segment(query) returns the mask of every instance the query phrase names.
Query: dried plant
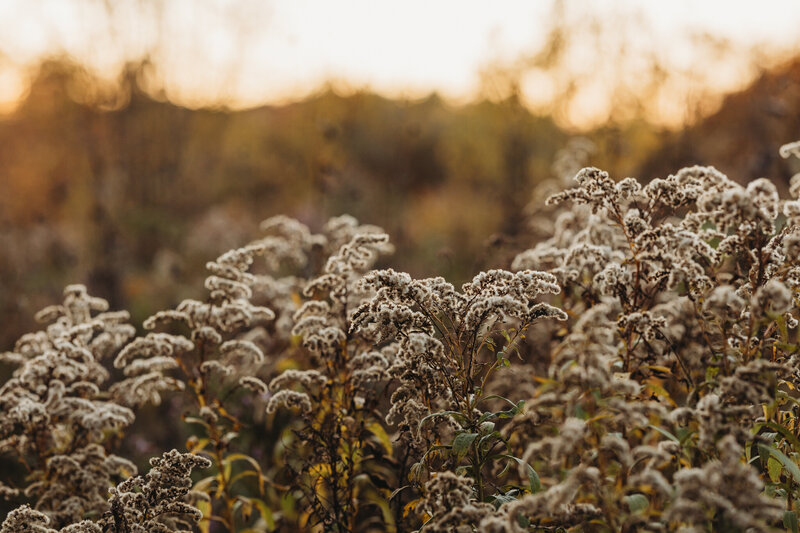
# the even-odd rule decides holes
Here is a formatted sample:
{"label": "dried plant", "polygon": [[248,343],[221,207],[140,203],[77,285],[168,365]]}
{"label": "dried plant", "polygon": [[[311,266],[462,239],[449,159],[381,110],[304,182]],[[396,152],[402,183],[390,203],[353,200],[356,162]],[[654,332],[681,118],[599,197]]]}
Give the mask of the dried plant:
{"label": "dried plant", "polygon": [[0,389],[0,452],[13,455],[27,470],[24,486],[10,487],[7,479],[0,480],[0,490],[3,496],[29,502],[36,510],[46,514],[54,526],[61,527],[107,509],[107,491],[115,481],[137,472],[132,462],[109,453],[117,433],[134,422],[134,412],[115,401],[114,394],[105,388],[110,375],[101,362],[115,353],[136,331],[127,322],[128,312],[109,312],[107,301],[89,296],[82,285],[73,285],[65,288],[63,305],[46,307],[36,315],[38,321],[49,324],[44,330],[22,336],[16,344],[13,352],[3,354],[3,360],[18,365],[11,377]]}
{"label": "dried plant", "polygon": [[202,517],[201,511],[184,501],[192,484],[189,476],[194,468],[207,468],[211,463],[206,459],[197,455],[185,454],[173,450],[150,460],[152,468],[146,475],[131,477],[110,490],[108,509],[97,522],[86,520],[69,525],[57,530],[47,527],[53,522],[49,516],[25,505],[11,512],[0,528],[1,533],[155,533],[192,532],[192,524],[198,522]]}
{"label": "dried plant", "polygon": [[[496,423],[519,414],[525,405],[490,393],[485,384],[494,372],[509,365],[509,357],[531,323],[545,317],[567,319],[564,313],[549,304],[534,302],[537,295],[559,293],[555,277],[546,273],[527,271],[513,273],[495,269],[478,275],[459,292],[442,278],[414,280],[407,274],[384,270],[365,275],[362,285],[376,292],[354,315],[352,329],[370,334],[382,342],[395,341],[398,345],[395,361],[388,370],[398,384],[392,396],[387,422],[398,425],[400,442],[406,449],[404,459],[416,461],[410,468],[410,478],[419,490],[427,471],[447,468],[472,477],[476,500],[481,503],[491,498],[498,503],[525,490],[537,490],[539,481],[535,471],[529,470],[529,488],[512,483],[499,487],[497,481],[507,469],[498,474],[492,471],[494,462],[523,463],[511,451],[507,438],[497,430]],[[496,398],[508,404],[499,410],[487,409],[489,401]],[[416,507],[420,499],[406,503],[406,509]]]}
{"label": "dried plant", "polygon": [[[194,427],[202,428],[189,439],[187,446],[192,453],[207,453],[217,472],[198,482],[194,490],[207,494],[209,500],[198,503],[205,512],[204,521],[217,521],[230,532],[238,530],[238,524],[248,525],[259,515],[264,520],[271,521],[272,517],[263,501],[265,480],[260,466],[251,456],[232,450],[242,424],[226,403],[237,391],[246,390],[260,394],[266,393],[266,386],[255,374],[266,358],[261,349],[252,339],[258,339],[259,326],[274,319],[275,315],[270,309],[252,304],[253,288],[258,279],[248,271],[256,258],[269,252],[276,256],[270,259],[277,262],[285,252],[279,241],[265,239],[228,252],[205,265],[211,273],[204,283],[210,294],[206,301],[184,300],[175,309],[157,313],[143,322],[146,329],[183,327],[184,335],[161,332],[152,332],[131,342],[115,357],[114,366],[123,369],[127,377],[112,388],[135,406],[150,402],[158,404],[165,390],[186,390],[191,410],[183,419]],[[257,494],[253,496],[240,492],[235,485],[247,479],[234,470],[234,462],[243,462],[257,480]],[[178,378],[164,374],[179,369]]]}
{"label": "dried plant", "polygon": [[[582,505],[579,515],[593,511],[572,525],[594,523],[613,530],[693,528],[697,530],[766,531],[780,525],[796,529],[794,502],[800,473],[792,456],[797,453],[796,404],[792,393],[797,374],[796,311],[798,255],[792,250],[799,230],[791,218],[795,201],[782,202],[773,184],[762,178],[742,187],[711,167],[691,167],[643,186],[630,177],[615,183],[603,172],[588,167],[577,174],[578,187],[550,197],[549,203],[571,202],[574,207],[560,215],[553,237],[517,257],[514,267],[547,270],[556,276],[563,290],[559,303],[572,318],[565,337],[558,331],[543,332],[555,343],[547,378],[528,403],[526,415],[508,429],[525,449],[522,457],[555,483],[547,492],[570,483],[571,472],[597,470],[589,485],[571,485],[569,499],[559,505]],[[567,526],[553,509],[521,504],[533,495],[508,508],[507,527],[513,530],[521,521],[546,527]],[[725,479],[725,487],[712,488],[712,479]]]}
{"label": "dried plant", "polygon": [[[272,394],[266,411],[273,414],[281,408],[297,411],[302,420],[292,428],[298,439],[295,457],[287,461],[287,466],[294,474],[294,482],[308,508],[301,521],[333,531],[357,531],[358,519],[365,519],[365,508],[377,508],[381,530],[393,528],[394,522],[388,507],[386,489],[393,479],[386,479],[392,447],[384,428],[374,414],[379,393],[389,378],[388,372],[395,355],[394,346],[376,347],[373,337],[356,333],[351,328],[354,312],[369,294],[358,282],[379,256],[392,251],[388,237],[376,228],[361,228],[327,260],[321,274],[307,282],[303,290],[306,300],[294,314],[292,334],[301,340],[310,357],[308,369],[286,369],[268,384]],[[341,233],[340,219],[327,227],[327,231],[335,230],[329,242],[342,243],[335,233]]]}
{"label": "dried plant", "polygon": [[[629,177],[616,182],[598,168],[577,169],[576,186],[550,196],[547,209],[531,213],[553,221],[538,228],[549,236],[515,258],[511,270],[485,270],[459,289],[442,278],[415,279],[406,273],[374,268],[393,248],[381,229],[344,216],[329,220],[319,234],[284,216],[263,222],[264,236],[207,264],[206,300],[187,300],[144,321],[148,333],[137,337],[126,312],[109,312],[105,301],[89,296],[83,286],[68,286],[62,305],[47,308],[36,316],[48,327],[23,337],[1,360],[16,367],[0,389],[0,454],[25,468],[25,475],[0,473],[0,495],[17,507],[5,518],[0,532],[75,533],[308,531],[535,532],[799,531],[800,465],[798,304],[800,295],[800,176],[792,178],[789,201],[765,178],[740,186],[712,167],[695,166],[645,184]],[[174,450],[152,460],[149,473],[137,476],[133,462],[113,454],[134,420],[134,410],[166,400],[182,407],[187,454]],[[583,142],[560,154],[556,170],[562,176],[590,151]],[[781,147],[783,157],[800,157],[800,142]],[[212,468],[208,476],[191,478],[196,468]]]}

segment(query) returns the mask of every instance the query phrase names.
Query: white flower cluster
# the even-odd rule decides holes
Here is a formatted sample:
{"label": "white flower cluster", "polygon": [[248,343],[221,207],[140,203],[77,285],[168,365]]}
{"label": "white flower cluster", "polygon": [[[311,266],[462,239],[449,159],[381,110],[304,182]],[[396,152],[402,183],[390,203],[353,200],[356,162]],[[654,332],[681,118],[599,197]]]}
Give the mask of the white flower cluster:
{"label": "white flower cluster", "polygon": [[[135,472],[135,466],[121,458],[107,454],[103,444],[107,438],[133,422],[135,416],[131,410],[108,399],[108,393],[104,389],[109,376],[101,361],[116,352],[136,331],[127,322],[127,312],[109,312],[107,301],[87,295],[85,286],[73,285],[65,288],[63,305],[47,307],[36,315],[38,320],[50,323],[45,330],[23,336],[16,344],[13,353],[4,354],[3,359],[20,365],[0,388],[0,452],[13,453],[28,467],[30,484],[21,492],[33,502],[36,509],[47,514],[54,525],[59,526],[77,521],[87,513],[104,511],[107,506],[106,493],[114,480]],[[1,485],[4,496],[16,496],[20,490]]]}
{"label": "white flower cluster", "polygon": [[360,283],[375,295],[363,304],[353,316],[351,331],[359,331],[382,342],[396,339],[398,343],[394,361],[387,371],[398,384],[391,398],[392,406],[386,418],[387,422],[397,424],[403,436],[416,446],[435,441],[452,428],[428,424],[423,428],[422,421],[432,413],[449,410],[472,391],[464,391],[473,362],[478,369],[477,361],[486,340],[501,327],[510,325],[523,329],[539,318],[567,319],[560,309],[534,299],[543,294],[557,294],[560,290],[553,275],[541,272],[525,271],[514,273],[502,270],[492,270],[480,273],[459,292],[442,278],[415,280],[408,275],[389,269],[368,273]]}
{"label": "white flower cluster", "polygon": [[166,390],[181,390],[184,384],[177,379],[164,375],[165,371],[178,367],[177,356],[194,348],[193,344],[182,337],[161,333],[151,333],[143,337],[136,338],[123,349],[114,360],[114,367],[123,369],[126,379],[114,384],[111,389],[112,394],[120,404],[135,407],[147,404],[159,405],[161,401],[161,394]]}
{"label": "white flower cluster", "polygon": [[423,511],[433,518],[425,524],[423,531],[430,533],[449,533],[455,531],[471,531],[474,525],[481,525],[481,531],[485,531],[482,522],[495,514],[495,508],[490,504],[476,501],[473,495],[473,480],[445,471],[436,474],[425,486],[425,496],[420,504]]}
{"label": "white flower cluster", "polygon": [[45,513],[34,510],[27,504],[11,511],[0,526],[0,533],[101,533],[102,529],[91,521],[86,520],[79,523],[69,525],[59,529],[54,529],[50,527],[51,521]]}
{"label": "white flower cluster", "polygon": [[800,159],[800,141],[793,141],[795,142],[788,143],[780,147],[779,151],[780,155],[784,158],[789,158],[790,156],[794,156]]}
{"label": "white flower cluster", "polygon": [[[197,455],[180,453],[173,450],[150,460],[151,469],[146,475],[130,477],[115,487],[108,487],[100,496],[107,501],[96,523],[89,520],[76,521],[59,529],[48,527],[56,522],[46,514],[25,505],[13,510],[0,525],[0,533],[190,533],[194,530],[194,526],[202,517],[200,510],[185,502],[192,483],[190,476],[194,468],[208,468],[211,464],[209,460]],[[94,465],[87,465],[82,477],[89,478],[96,473]],[[83,490],[82,486],[74,490]],[[72,500],[78,496],[71,495]]]}
{"label": "white flower cluster", "polygon": [[[18,505],[0,526],[0,533],[195,532],[202,513],[188,502],[203,496],[212,522],[254,528],[276,517],[233,483],[257,480],[262,503],[277,499],[275,473],[288,471],[297,508],[280,516],[285,530],[293,513],[309,523],[355,531],[361,518],[399,527],[433,532],[478,531],[501,533],[560,529],[627,531],[769,531],[792,522],[797,453],[798,305],[800,294],[800,175],[792,177],[788,202],[766,178],[740,186],[712,167],[694,166],[644,185],[631,177],[616,181],[598,168],[577,170],[577,186],[549,197],[556,222],[537,228],[553,234],[514,259],[511,270],[486,270],[458,288],[441,277],[420,279],[389,269],[373,270],[379,259],[394,250],[385,232],[348,216],[332,218],[317,235],[299,221],[277,216],[262,222],[263,237],[207,263],[206,300],[187,300],[144,321],[148,334],[136,338],[126,312],[108,312],[108,304],[77,285],[66,288],[63,304],[43,309],[36,317],[50,325],[24,337],[0,359],[17,367],[0,389],[0,450],[26,466],[27,478],[2,477],[0,495]],[[134,421],[133,408],[161,402],[165,392],[183,390],[193,403],[187,420],[206,434],[190,436],[188,448],[212,455],[217,471],[190,494],[192,469],[210,467],[212,460],[174,450],[152,460],[150,473],[137,476],[133,463],[111,454],[116,436]],[[285,463],[265,466],[229,447],[243,426],[240,412],[249,409],[293,438],[291,453],[273,454]],[[581,141],[559,156],[557,171],[563,175],[592,149]],[[782,157],[800,156],[800,141],[780,148]],[[123,378],[109,386],[108,360]],[[241,389],[254,393],[234,405]]]}
{"label": "white flower cluster", "polygon": [[[762,495],[763,483],[753,469],[741,463],[745,444],[764,420],[764,409],[781,399],[780,383],[791,384],[798,374],[797,359],[791,351],[791,329],[796,328],[800,245],[794,203],[781,201],[773,183],[762,178],[742,187],[711,167],[691,167],[643,186],[630,177],[615,183],[606,173],[589,167],[577,173],[578,187],[552,196],[550,204],[573,203],[559,215],[552,238],[517,256],[513,268],[546,270],[556,277],[562,289],[562,305],[572,319],[565,331],[541,330],[542,337],[552,343],[547,377],[526,403],[526,411],[502,430],[504,435],[524,441],[522,460],[536,465],[541,473],[607,471],[609,456],[626,472],[623,491],[634,496],[632,507],[648,501],[665,509],[661,523],[647,522],[645,514],[632,512],[618,522],[606,516],[608,527],[662,529],[668,527],[705,528],[711,514],[719,525],[737,530],[767,531],[779,518],[776,502]],[[506,522],[493,517],[493,531],[516,531],[520,515],[550,526],[584,523],[599,511],[586,508],[578,522],[557,518],[576,501],[586,501],[599,508],[604,494],[619,494],[600,477],[592,476],[594,486],[584,489],[570,476],[546,490],[502,507],[510,517]],[[676,471],[674,465],[688,445],[704,452],[692,467]],[[655,420],[670,431],[650,434]],[[781,152],[787,157],[798,149],[788,144]],[[557,507],[548,503],[550,493],[559,495]],[[679,442],[674,434],[691,436]],[[587,416],[594,423],[582,425]]]}
{"label": "white flower cluster", "polygon": [[129,478],[111,490],[110,509],[102,518],[100,524],[104,531],[139,533],[170,533],[191,532],[194,524],[202,518],[202,513],[196,508],[184,501],[189,493],[192,483],[190,476],[193,469],[211,467],[209,459],[196,455],[173,450],[150,460],[151,469],[147,474]]}
{"label": "white flower cluster", "polygon": [[[363,264],[376,258],[374,254],[389,254],[394,250],[387,240],[364,247],[352,242],[350,248],[341,249],[357,236],[366,240],[372,239],[371,235],[383,235],[383,230],[376,226],[359,224],[356,219],[348,215],[332,218],[325,224],[320,234],[312,234],[306,226],[295,220],[282,216],[274,217],[264,221],[261,227],[268,235],[255,243],[267,247],[266,257],[268,273],[256,274],[253,288],[257,298],[274,310],[276,316],[273,326],[272,344],[278,351],[291,344],[294,315],[298,307],[298,297],[308,285],[308,281],[319,273],[320,267],[327,262],[337,262],[340,253],[351,254],[360,246],[358,253],[367,254],[360,259]],[[327,283],[334,282],[330,276],[319,281],[318,289],[324,292],[333,287],[326,287]],[[288,275],[280,269],[282,265],[293,266],[294,270]]]}
{"label": "white flower cluster", "polygon": [[[267,411],[272,414],[279,406],[298,407],[304,412],[310,412],[312,403],[308,393],[317,393],[333,379],[338,379],[339,370],[345,370],[354,376],[353,384],[360,390],[367,391],[371,383],[387,379],[390,352],[385,350],[381,352],[367,351],[356,342],[349,342],[348,325],[355,310],[367,294],[357,283],[381,255],[393,251],[386,234],[378,232],[379,228],[369,228],[369,233],[356,233],[328,258],[320,275],[306,283],[302,293],[308,299],[293,315],[292,335],[301,339],[304,346],[320,369],[299,370],[289,369],[273,379],[268,387],[275,393],[269,400]],[[327,229],[333,242],[339,241],[359,227],[351,217],[341,217],[328,223]],[[302,391],[288,390],[289,387],[300,387]]]}
{"label": "white flower cluster", "polygon": [[701,468],[690,468],[681,470],[675,474],[676,489],[675,502],[668,508],[665,519],[670,522],[692,525],[695,531],[704,530],[709,514],[725,517],[724,527],[729,530],[763,532],[775,531],[772,525],[781,519],[783,512],[779,503],[763,494],[763,484],[753,468],[741,462],[741,447],[733,437],[727,436],[719,441],[719,459],[710,461]]}
{"label": "white flower cluster", "polygon": [[[246,388],[260,388],[260,380],[252,375],[265,361],[262,349],[250,340],[243,338],[226,339],[246,328],[254,328],[273,319],[275,315],[269,308],[252,304],[253,288],[258,279],[249,271],[256,257],[276,249],[270,241],[253,243],[227,252],[205,266],[212,274],[204,281],[209,293],[208,301],[185,300],[173,310],[162,311],[148,318],[143,326],[150,330],[176,323],[189,327],[191,340],[179,335],[160,332],[152,332],[131,342],[115,359],[114,366],[123,369],[127,378],[112,386],[112,394],[124,405],[136,406],[160,403],[164,391],[184,389],[185,383],[164,373],[179,368],[187,373],[190,380],[195,378],[192,368],[195,364],[206,383],[213,373],[223,377],[232,376]],[[206,412],[206,417],[216,418],[216,414]],[[287,221],[283,226],[292,227]]]}
{"label": "white flower cluster", "polygon": [[580,489],[585,486],[593,487],[597,484],[599,472],[596,468],[579,466],[573,469],[564,481],[536,494],[527,495],[502,507],[499,516],[490,517],[481,524],[484,530],[496,533],[522,533],[529,530],[520,523],[522,518],[534,525],[545,524],[554,528],[569,528],[573,526],[587,524],[602,514],[601,510],[593,504],[574,502]]}

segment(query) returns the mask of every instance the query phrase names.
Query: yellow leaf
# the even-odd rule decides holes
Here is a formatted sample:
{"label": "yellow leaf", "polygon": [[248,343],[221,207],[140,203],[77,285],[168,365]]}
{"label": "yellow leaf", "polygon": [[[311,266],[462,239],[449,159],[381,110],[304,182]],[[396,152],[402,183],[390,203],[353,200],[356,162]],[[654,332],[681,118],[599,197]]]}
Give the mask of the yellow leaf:
{"label": "yellow leaf", "polygon": [[655,395],[659,397],[664,399],[672,405],[674,406],[675,404],[670,395],[663,387],[658,380],[651,380],[646,383],[645,388]]}
{"label": "yellow leaf", "polygon": [[309,474],[313,476],[318,477],[329,475],[331,472],[330,465],[326,463],[319,463],[312,466],[309,470]]}
{"label": "yellow leaf", "polygon": [[774,483],[779,483],[780,481],[782,466],[779,461],[770,455],[767,462],[768,471],[770,479]]}
{"label": "yellow leaf", "polygon": [[263,520],[266,524],[268,531],[275,531],[275,523],[274,516],[272,511],[263,500],[262,500],[253,497],[252,502],[259,511]]}
{"label": "yellow leaf", "polygon": [[404,506],[403,511],[403,517],[407,517],[412,511],[414,511],[418,504],[420,503],[421,499],[419,498],[409,502]]}
{"label": "yellow leaf", "polygon": [[609,413],[602,413],[585,421],[586,425],[587,424],[604,419],[611,418],[613,415]]}
{"label": "yellow leaf", "polygon": [[384,522],[383,529],[386,533],[396,533],[397,529],[394,521],[394,517],[388,502],[384,496],[373,488],[369,488],[364,492],[363,497],[366,501],[370,502],[378,506],[381,510]]}
{"label": "yellow leaf", "polygon": [[238,505],[237,506],[241,516],[245,523],[249,522],[253,509],[253,504],[250,499],[244,496],[238,496],[237,501]]}
{"label": "yellow leaf", "polygon": [[392,455],[393,450],[390,438],[381,424],[377,422],[373,422],[367,426],[367,429],[374,435],[378,438],[379,442],[383,445],[386,450],[388,455]]}
{"label": "yellow leaf", "polygon": [[212,484],[217,480],[217,475],[213,475],[202,479],[195,483],[193,488],[197,491],[206,493],[210,495],[211,489]]}
{"label": "yellow leaf", "polygon": [[208,533],[210,528],[210,521],[209,517],[211,513],[211,502],[202,500],[199,500],[195,505],[201,512],[204,518],[200,521],[199,526],[202,533]]}
{"label": "yellow leaf", "polygon": [[187,440],[186,445],[187,450],[191,453],[196,453],[204,451],[209,442],[209,438],[198,438],[194,437]]}
{"label": "yellow leaf", "polygon": [[298,308],[302,305],[303,301],[302,297],[301,296],[298,292],[293,291],[291,294],[291,298],[293,302]]}
{"label": "yellow leaf", "polygon": [[244,461],[250,464],[257,475],[260,494],[264,494],[264,480],[260,464],[251,456],[241,453],[234,453],[226,456],[223,461],[228,469],[234,461]]}
{"label": "yellow leaf", "polygon": [[643,365],[642,368],[646,368],[654,370],[660,372],[668,374],[672,374],[672,372],[670,368],[664,366],[652,365]]}
{"label": "yellow leaf", "polygon": [[[287,370],[294,369],[298,369],[299,365],[297,361],[289,357],[282,359],[276,364],[276,370],[281,372]],[[302,339],[299,336],[298,339]]]}

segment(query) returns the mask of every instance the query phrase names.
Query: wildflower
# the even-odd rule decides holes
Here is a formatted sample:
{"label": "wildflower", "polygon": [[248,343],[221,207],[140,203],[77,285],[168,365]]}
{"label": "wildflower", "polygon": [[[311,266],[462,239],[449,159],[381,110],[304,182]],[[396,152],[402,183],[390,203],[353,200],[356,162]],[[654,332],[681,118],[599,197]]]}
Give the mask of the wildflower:
{"label": "wildflower", "polygon": [[790,156],[794,156],[800,158],[800,141],[796,141],[794,142],[788,143],[780,147],[779,151],[780,155],[784,158],[789,158]]}
{"label": "wildflower", "polygon": [[304,414],[309,414],[312,410],[312,404],[308,394],[291,390],[280,390],[271,397],[266,407],[266,412],[269,414],[275,413],[280,406],[288,409],[298,409]]}
{"label": "wildflower", "polygon": [[727,435],[719,443],[720,460],[710,460],[701,468],[684,469],[675,474],[677,490],[675,501],[667,509],[665,519],[674,524],[695,525],[705,525],[709,511],[718,514],[718,520],[738,530],[763,531],[771,531],[770,525],[781,518],[782,513],[781,506],[774,500],[763,495],[763,484],[753,469],[740,461],[741,450],[735,438]]}

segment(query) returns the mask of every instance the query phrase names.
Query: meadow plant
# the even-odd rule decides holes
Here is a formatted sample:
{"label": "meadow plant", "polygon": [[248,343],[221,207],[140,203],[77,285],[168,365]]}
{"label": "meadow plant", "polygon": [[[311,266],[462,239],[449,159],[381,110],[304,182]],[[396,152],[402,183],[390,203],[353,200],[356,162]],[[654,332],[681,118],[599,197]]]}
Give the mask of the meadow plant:
{"label": "meadow plant", "polygon": [[[631,177],[616,181],[597,168],[575,168],[593,149],[578,141],[557,156],[558,177],[573,174],[577,185],[549,196],[547,208],[531,210],[531,223],[547,236],[515,258],[510,270],[489,269],[458,288],[441,277],[422,279],[378,265],[394,250],[386,233],[346,215],[329,220],[317,235],[299,221],[277,216],[262,223],[263,237],[208,262],[205,300],[186,300],[147,319],[139,337],[125,312],[114,312],[79,285],[67,287],[62,304],[38,313],[46,329],[23,336],[1,360],[15,368],[0,389],[0,453],[25,471],[0,476],[0,494],[14,508],[2,523],[2,533],[22,532],[321,531],[521,532],[682,531],[797,532],[800,467],[798,300],[800,289],[800,174],[791,179],[787,201],[767,178],[740,185],[712,167],[693,166],[643,184]],[[136,410],[164,403],[182,407],[186,442],[151,460],[149,473],[138,476],[133,462],[114,454],[131,430]],[[800,157],[800,141],[780,148],[782,157]],[[192,470],[207,468],[210,475],[192,477]]]}
{"label": "meadow plant", "polygon": [[[546,303],[534,302],[539,295],[559,293],[555,277],[549,274],[531,271],[513,272],[493,270],[479,274],[459,292],[442,278],[414,280],[407,274],[384,269],[364,276],[362,285],[376,293],[354,315],[352,329],[369,333],[382,343],[393,341],[398,344],[395,360],[388,370],[397,383],[385,421],[398,427],[398,440],[405,448],[402,465],[412,460],[407,477],[428,503],[432,499],[425,492],[440,490],[436,472],[450,471],[471,477],[475,500],[480,504],[491,500],[498,504],[527,490],[535,491],[539,485],[538,475],[526,463],[528,488],[512,482],[499,485],[499,479],[509,470],[493,471],[494,462],[524,463],[511,452],[507,438],[498,431],[497,423],[521,413],[524,405],[490,393],[485,384],[494,372],[510,365],[509,359],[530,324],[541,318],[567,319],[565,313]],[[416,497],[404,506],[406,514],[424,500]],[[499,409],[489,409],[494,398],[506,404]],[[423,506],[425,516],[438,507]]]}
{"label": "meadow plant", "polygon": [[[576,174],[577,187],[551,197],[548,203],[573,205],[559,216],[553,237],[518,256],[513,267],[544,269],[554,274],[563,290],[558,303],[571,318],[566,331],[539,331],[554,343],[548,375],[529,402],[520,428],[510,428],[526,449],[521,456],[554,483],[544,494],[566,484],[571,503],[593,506],[593,517],[584,516],[578,523],[594,523],[610,529],[766,531],[780,525],[796,529],[797,442],[795,387],[797,373],[796,312],[798,257],[792,250],[799,230],[790,217],[796,200],[780,201],[775,185],[762,178],[742,187],[711,167],[691,167],[644,185],[630,177],[615,183],[603,172],[589,167]],[[574,523],[536,504],[545,496],[529,495],[506,507],[510,530],[522,523],[568,526]],[[577,486],[573,472],[595,473]],[[789,154],[792,144],[780,151]]]}
{"label": "meadow plant", "polygon": [[379,490],[392,482],[392,470],[386,459],[391,457],[392,446],[384,428],[375,416],[378,394],[390,377],[388,371],[396,349],[392,346],[377,347],[374,337],[353,332],[351,327],[354,312],[370,293],[358,282],[380,256],[393,250],[387,235],[373,227],[358,227],[354,219],[342,217],[331,221],[326,227],[325,241],[331,246],[341,245],[327,260],[319,275],[307,281],[301,293],[305,300],[293,315],[292,335],[299,339],[308,354],[307,368],[288,368],[271,380],[269,387],[272,394],[266,408],[269,414],[288,409],[296,412],[302,419],[290,427],[298,442],[286,464],[294,479],[292,485],[299,490],[300,498],[307,508],[300,523],[320,526],[331,531],[356,531],[358,520],[370,520],[364,508],[373,507],[379,511],[377,522],[382,530],[394,526],[385,495]]}
{"label": "meadow plant", "polygon": [[[263,502],[265,480],[259,463],[247,454],[234,451],[234,443],[243,425],[230,405],[232,399],[242,400],[237,392],[248,392],[260,395],[266,393],[266,385],[255,374],[266,359],[262,350],[255,342],[264,335],[263,325],[275,319],[274,311],[251,302],[258,279],[249,271],[256,258],[267,255],[273,263],[298,254],[284,239],[265,238],[224,254],[205,266],[210,273],[204,282],[209,294],[205,301],[186,299],[173,310],[161,311],[144,321],[146,330],[167,329],[178,333],[152,332],[131,342],[115,357],[114,366],[123,369],[127,377],[114,386],[127,392],[129,401],[135,405],[158,403],[165,390],[184,390],[188,399],[184,420],[196,429],[186,443],[190,452],[207,454],[217,472],[196,483],[195,492],[207,495],[196,504],[204,510],[202,517],[206,522],[215,521],[229,531],[238,531],[238,524],[248,525],[259,517],[266,522],[272,522],[271,513]],[[254,495],[237,489],[251,478],[255,478],[257,491]],[[236,462],[244,464],[244,473],[234,468]],[[177,378],[164,374],[177,371]]]}
{"label": "meadow plant", "polygon": [[153,533],[190,532],[194,523],[199,522],[203,515],[200,510],[183,501],[193,483],[189,477],[193,468],[207,468],[211,463],[206,459],[197,455],[185,454],[173,450],[150,460],[152,468],[146,475],[130,477],[111,489],[108,504],[109,510],[103,513],[98,521],[85,520],[57,529],[50,528],[51,517],[26,505],[11,512],[0,528],[1,533],[102,533],[106,532],[121,533]]}
{"label": "meadow plant", "polygon": [[135,335],[135,329],[127,323],[128,312],[109,312],[107,301],[87,295],[85,286],[73,285],[65,288],[63,304],[45,308],[36,315],[37,320],[48,325],[41,331],[25,335],[17,341],[13,351],[2,355],[3,360],[16,366],[11,378],[0,387],[0,453],[11,455],[25,467],[26,475],[21,485],[11,486],[8,479],[0,479],[0,491],[4,497],[30,503],[36,511],[46,512],[54,526],[62,527],[90,515],[100,514],[107,509],[107,490],[117,481],[137,472],[132,462],[110,453],[116,436],[134,421],[134,415],[108,388],[109,373],[102,363]]}

